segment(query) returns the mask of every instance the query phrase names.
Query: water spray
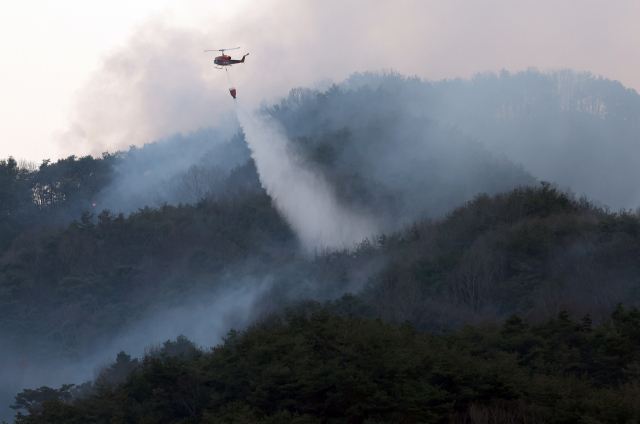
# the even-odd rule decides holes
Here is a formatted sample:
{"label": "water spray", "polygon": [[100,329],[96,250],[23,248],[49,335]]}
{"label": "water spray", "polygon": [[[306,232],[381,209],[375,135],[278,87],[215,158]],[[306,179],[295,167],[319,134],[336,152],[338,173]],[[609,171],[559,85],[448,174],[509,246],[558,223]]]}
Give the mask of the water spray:
{"label": "water spray", "polygon": [[322,175],[307,168],[289,145],[289,141],[281,125],[268,114],[248,111],[240,101],[234,100],[236,112],[257,168],[262,185],[273,200],[276,207],[290,224],[307,250],[312,251],[317,248],[350,246],[378,232],[377,227],[372,219],[367,215],[350,210],[339,203],[333,189]]}

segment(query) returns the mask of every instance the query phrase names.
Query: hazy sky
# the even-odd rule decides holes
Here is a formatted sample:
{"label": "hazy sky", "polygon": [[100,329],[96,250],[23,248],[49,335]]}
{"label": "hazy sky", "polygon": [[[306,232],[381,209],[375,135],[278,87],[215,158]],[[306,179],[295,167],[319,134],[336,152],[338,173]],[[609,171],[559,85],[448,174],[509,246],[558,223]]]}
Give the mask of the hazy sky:
{"label": "hazy sky", "polygon": [[[545,0],[531,1],[497,0],[397,1],[301,0],[220,1],[122,0],[96,1],[62,0],[55,2],[0,0],[0,158],[11,156],[33,160],[111,151],[215,123],[234,108],[227,89],[233,83],[241,97],[254,105],[285,95],[292,87],[312,84],[328,79],[339,82],[351,73],[392,68],[402,73],[429,79],[468,77],[481,71],[522,70],[532,65],[540,69],[567,67],[622,81],[623,85],[640,90],[640,1]],[[224,71],[213,70],[213,55],[202,50],[241,46],[232,56],[251,53],[244,65],[235,66],[229,71],[230,83]]]}

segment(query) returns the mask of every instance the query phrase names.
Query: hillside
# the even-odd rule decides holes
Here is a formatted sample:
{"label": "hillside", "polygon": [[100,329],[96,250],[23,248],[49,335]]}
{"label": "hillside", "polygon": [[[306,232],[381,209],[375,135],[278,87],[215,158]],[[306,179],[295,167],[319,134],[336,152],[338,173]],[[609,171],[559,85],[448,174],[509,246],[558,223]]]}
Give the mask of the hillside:
{"label": "hillside", "polygon": [[145,209],[126,217],[105,212],[98,215],[95,225],[87,213],[67,227],[24,232],[2,257],[0,303],[5,336],[17,349],[33,351],[32,355],[86,356],[97,339],[114,336],[151,311],[159,311],[200,292],[211,292],[251,276],[255,284],[270,278],[268,296],[273,308],[301,296],[328,300],[354,290],[375,309],[375,315],[393,321],[410,320],[423,329],[450,327],[485,316],[506,316],[514,311],[540,320],[555,315],[563,308],[579,316],[589,313],[597,320],[605,318],[618,301],[637,302],[640,217],[627,212],[613,213],[595,207],[585,199],[573,200],[544,183],[537,188],[523,188],[493,196],[481,195],[437,221],[417,221],[403,230],[361,242],[352,248],[328,249],[311,256],[300,253],[294,235],[263,192],[255,191],[218,201],[202,201],[196,205],[166,206],[156,210]]}
{"label": "hillside", "polygon": [[[169,207],[135,213],[126,218],[102,215],[97,225],[81,221],[52,234],[49,229],[30,235],[31,244],[15,243],[3,262],[2,318],[8,333],[6,339],[27,352],[30,369],[18,369],[9,374],[18,379],[23,372],[36,372],[55,357],[80,359],[91,353],[91,346],[102,339],[116,338],[105,353],[113,355],[119,335],[145,316],[154,316],[154,324],[202,338],[213,344],[221,324],[245,325],[257,317],[298,303],[300,298],[332,299],[347,291],[358,292],[337,302],[343,313],[392,322],[410,321],[419,330],[440,333],[467,323],[496,322],[516,312],[531,322],[542,322],[561,313],[569,319],[586,319],[605,328],[616,303],[638,304],[638,269],[640,217],[627,213],[613,214],[584,201],[574,201],[545,184],[537,188],[524,188],[491,197],[483,195],[451,212],[444,220],[416,222],[402,231],[364,241],[352,249],[326,250],[312,257],[298,254],[294,236],[260,192],[225,204],[202,202],[197,206]],[[176,306],[182,303],[200,311],[202,319]],[[214,303],[216,310],[201,309],[202,302],[215,302],[218,295],[223,303]],[[153,344],[146,334],[136,334],[137,343]],[[174,319],[183,320],[182,327],[172,327]],[[155,333],[156,340],[170,337],[165,333]],[[244,291],[228,293],[240,284]]]}
{"label": "hillside", "polygon": [[[614,81],[586,72],[576,72],[566,69],[543,72],[531,68],[513,74],[505,70],[498,73],[478,73],[469,80],[460,79],[436,81],[423,81],[417,78],[406,78],[393,72],[354,74],[340,86],[353,91],[380,91],[393,92],[396,101],[387,102],[386,112],[398,111],[413,116],[423,116],[454,127],[478,141],[491,153],[504,156],[519,164],[540,180],[552,181],[564,188],[568,187],[579,195],[584,193],[615,209],[636,207],[640,202],[640,189],[636,183],[640,175],[634,159],[640,154],[639,134],[640,130],[640,95],[633,89],[624,87],[619,81]],[[341,114],[345,109],[334,106],[331,118],[348,120],[351,116]]]}
{"label": "hillside", "polygon": [[[116,363],[104,369],[90,396],[71,399],[89,388],[74,389],[68,386],[55,390],[44,388],[21,392],[16,398],[16,407],[29,405],[30,416],[19,415],[15,423],[135,422],[178,423],[372,423],[395,422],[415,423],[516,422],[555,423],[609,423],[632,422],[640,417],[638,380],[640,312],[618,307],[611,316],[611,324],[594,327],[587,315],[581,322],[570,321],[566,313],[531,327],[514,314],[501,325],[469,326],[443,336],[419,332],[408,322],[398,325],[336,314],[343,309],[342,300],[328,305],[311,304],[287,312],[284,316],[271,315],[241,333],[231,329],[221,346],[198,350],[185,338],[169,341],[139,361],[121,352]],[[113,385],[110,378],[127,369],[134,371],[120,385]]]}
{"label": "hillside", "polygon": [[[7,404],[25,387],[52,386],[95,380],[91,370],[123,350],[142,359],[141,377],[153,367],[200,367],[198,362],[220,357],[227,347],[198,353],[197,363],[143,358],[143,349],[181,334],[198,344],[215,345],[230,328],[244,328],[274,313],[281,317],[276,329],[290,331],[286,308],[305,309],[317,302],[330,302],[322,314],[347,326],[372,326],[391,337],[408,337],[406,344],[432,342],[444,346],[473,331],[465,323],[495,339],[499,327],[515,313],[545,343],[552,343],[549,326],[592,322],[597,341],[637,325],[635,307],[640,303],[640,213],[624,209],[613,211],[591,195],[604,187],[620,206],[634,202],[633,147],[617,169],[625,178],[621,185],[607,168],[638,135],[637,94],[613,82],[582,74],[529,72],[517,74],[479,75],[468,81],[423,81],[390,73],[356,75],[326,90],[295,89],[278,103],[260,109],[281,127],[296,165],[325,181],[334,202],[356,215],[371,216],[378,231],[349,245],[304,247],[295,228],[265,187],[258,156],[249,149],[245,132],[218,128],[202,129],[121,152],[33,164],[7,159],[0,162],[0,337],[5,347],[1,353],[0,378],[11,383],[0,387],[0,400]],[[633,375],[596,384],[578,374],[594,364],[562,368],[573,375],[565,381],[546,365],[517,360],[505,344],[505,360],[525,374],[544,368],[541,375],[587,390],[614,390],[612,381],[636,384]],[[244,397],[228,397],[229,404],[214,403],[212,411],[230,408],[268,422],[295,412],[303,423],[324,415],[301,407],[266,410]],[[440,420],[449,412],[461,420],[475,405],[469,398],[453,409],[444,406],[458,398],[444,394],[440,419],[418,414],[406,420]],[[514,387],[503,400],[517,399],[545,414],[556,410]],[[559,178],[550,184],[523,162],[525,157],[549,164]],[[558,149],[566,142],[581,155],[580,173],[571,173],[576,163]],[[586,169],[590,174],[577,197],[565,186]],[[515,403],[486,403],[482,406],[512,411]],[[388,414],[371,414],[355,419],[390,420]],[[619,326],[611,314],[616,311],[632,324]],[[637,360],[631,354],[620,367],[634,368]],[[198,421],[209,406],[199,403]],[[122,381],[137,362],[115,380]],[[397,323],[411,322],[410,331]],[[64,400],[66,393],[50,392]]]}

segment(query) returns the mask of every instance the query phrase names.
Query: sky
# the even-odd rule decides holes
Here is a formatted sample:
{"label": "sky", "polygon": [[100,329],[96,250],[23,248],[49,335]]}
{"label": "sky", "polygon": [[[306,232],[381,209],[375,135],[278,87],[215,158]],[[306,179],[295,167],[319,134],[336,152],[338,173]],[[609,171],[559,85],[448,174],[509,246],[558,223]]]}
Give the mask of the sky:
{"label": "sky", "polygon": [[[470,77],[477,72],[508,70],[514,72],[533,66],[541,70],[565,68],[592,72],[640,91],[640,1],[553,0],[524,1],[506,0],[457,0],[439,1],[417,0],[251,0],[237,1],[174,0],[98,1],[61,0],[57,2],[0,0],[0,158],[11,157],[33,161],[111,152],[224,121],[234,109],[227,89],[232,85],[248,104],[271,103],[298,86],[325,86],[329,82],[340,82],[356,71],[394,69],[403,74],[432,80]],[[235,58],[250,52],[245,64],[232,67],[228,72],[213,69],[213,54],[203,50],[242,47],[229,53]]]}

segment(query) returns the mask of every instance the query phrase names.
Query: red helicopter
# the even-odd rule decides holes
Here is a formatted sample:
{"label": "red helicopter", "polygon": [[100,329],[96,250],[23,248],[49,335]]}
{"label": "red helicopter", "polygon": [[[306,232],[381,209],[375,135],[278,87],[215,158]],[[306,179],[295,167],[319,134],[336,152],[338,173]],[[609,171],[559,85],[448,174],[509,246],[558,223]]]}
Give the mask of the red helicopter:
{"label": "red helicopter", "polygon": [[219,51],[223,53],[222,55],[215,58],[214,60],[215,68],[218,69],[223,69],[224,67],[234,65],[232,64],[244,63],[246,56],[250,54],[248,53],[244,55],[241,60],[231,60],[231,56],[223,54],[225,51],[238,49],[241,47],[232,48],[215,50],[205,50],[205,52],[215,52]]}

